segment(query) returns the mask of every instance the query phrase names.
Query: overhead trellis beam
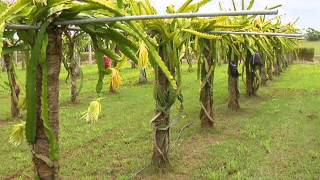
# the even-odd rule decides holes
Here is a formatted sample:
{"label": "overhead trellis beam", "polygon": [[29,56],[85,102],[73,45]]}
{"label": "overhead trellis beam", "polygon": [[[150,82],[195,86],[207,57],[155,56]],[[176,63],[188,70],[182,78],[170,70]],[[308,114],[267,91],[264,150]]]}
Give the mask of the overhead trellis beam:
{"label": "overhead trellis beam", "polygon": [[304,36],[303,34],[293,34],[279,33],[263,32],[240,32],[224,31],[211,31],[206,33],[212,34],[216,34],[223,35],[227,34],[234,35],[243,35],[260,36],[260,35],[263,36],[271,36],[278,37],[295,38],[300,38]]}
{"label": "overhead trellis beam", "polygon": [[264,10],[254,11],[247,10],[243,11],[227,11],[223,12],[203,13],[178,13],[174,14],[154,15],[150,15],[128,16],[115,17],[107,18],[96,18],[78,19],[72,20],[58,21],[53,24],[57,25],[78,25],[96,23],[106,23],[122,21],[134,21],[145,20],[164,19],[185,18],[209,17],[228,16],[235,16],[256,15],[274,15],[278,14],[278,10]]}
{"label": "overhead trellis beam", "polygon": [[[122,21],[132,21],[145,20],[164,19],[185,18],[209,17],[228,16],[236,16],[257,15],[277,15],[279,11],[275,10],[261,10],[251,11],[247,10],[245,11],[228,11],[224,12],[202,13],[179,13],[173,14],[155,15],[151,15],[129,16],[114,17],[108,18],[94,18],[78,19],[72,20],[58,21],[53,24],[58,25],[80,25],[84,24],[101,23],[106,23]],[[30,30],[35,29],[39,29],[39,26],[28,25],[18,24],[8,24],[7,26],[6,24],[6,29]]]}

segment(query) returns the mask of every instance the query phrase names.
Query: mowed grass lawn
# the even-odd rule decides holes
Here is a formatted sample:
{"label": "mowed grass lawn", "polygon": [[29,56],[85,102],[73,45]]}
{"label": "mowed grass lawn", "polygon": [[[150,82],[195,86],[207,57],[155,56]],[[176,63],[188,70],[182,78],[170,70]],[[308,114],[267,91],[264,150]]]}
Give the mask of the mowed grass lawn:
{"label": "mowed grass lawn", "polygon": [[320,41],[302,41],[300,44],[301,47],[314,48],[315,48],[315,55],[320,56]]}
{"label": "mowed grass lawn", "polygon": [[[183,117],[177,116],[177,106],[172,107],[172,127],[170,156],[172,169],[168,174],[163,175],[150,173],[147,168],[141,173],[136,173],[150,164],[153,141],[153,130],[149,123],[154,115],[153,83],[141,86],[136,85],[139,74],[138,69],[134,70],[129,68],[122,70],[124,85],[118,94],[108,94],[106,85],[103,94],[105,98],[102,102],[102,116],[96,124],[88,124],[80,118],[82,113],[86,110],[91,100],[95,99],[95,86],[97,79],[97,70],[95,66],[88,66],[84,67],[85,80],[79,103],[75,105],[69,104],[69,85],[64,83],[65,71],[61,76],[61,109],[60,113],[61,129],[61,143],[60,170],[62,179],[130,179],[134,178],[151,179],[320,179],[320,114],[319,110],[320,102],[320,65],[302,65],[296,64],[290,66],[289,70],[284,73],[259,91],[259,97],[249,98],[244,95],[245,91],[241,82],[241,110],[237,112],[229,111],[226,106],[228,97],[227,78],[227,65],[218,66],[215,75],[214,97],[215,101],[215,129],[208,132],[201,132],[198,114],[200,107],[198,102],[199,90],[199,82],[196,78],[196,72],[190,73],[183,67],[183,86],[185,113]],[[8,120],[9,116],[10,101],[8,92],[2,89],[0,91],[0,179],[32,179],[32,166],[29,146],[25,143],[18,147],[7,143],[11,127],[19,121],[12,122]],[[24,80],[24,72],[19,69],[18,74],[20,82]],[[6,73],[0,73],[1,84],[6,78]],[[180,130],[186,125],[191,123],[190,127]]]}

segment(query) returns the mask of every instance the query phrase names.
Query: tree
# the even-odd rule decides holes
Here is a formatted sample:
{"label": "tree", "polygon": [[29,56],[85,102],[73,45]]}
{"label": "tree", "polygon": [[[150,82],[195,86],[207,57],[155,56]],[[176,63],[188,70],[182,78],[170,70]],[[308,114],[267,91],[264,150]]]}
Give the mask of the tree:
{"label": "tree", "polygon": [[13,63],[13,52],[16,52],[20,50],[24,51],[29,49],[26,49],[26,44],[21,41],[15,39],[14,37],[14,33],[12,32],[6,32],[2,34],[4,38],[3,49],[2,53],[3,59],[4,67],[7,73],[8,81],[8,85],[10,89],[11,99],[11,116],[14,118],[20,117],[21,113],[20,114],[21,111],[24,99],[20,99],[20,97],[23,93],[23,92],[18,82],[18,81],[15,69],[15,63]]}
{"label": "tree", "polygon": [[[21,91],[20,88],[19,84],[18,84],[14,65],[10,56],[8,53],[3,55],[4,61],[4,65],[7,72],[9,83],[11,94],[11,116],[14,118],[18,117],[20,114],[20,108],[18,107],[19,103],[19,96]],[[8,47],[8,43],[4,43],[4,48]]]}
{"label": "tree", "polygon": [[[18,107],[19,101],[19,97],[21,89],[17,81],[17,79],[14,64],[12,61],[12,57],[10,56],[11,52],[13,52],[16,47],[20,47],[17,42],[14,44],[13,34],[9,32],[5,33],[1,33],[4,29],[4,26],[0,24],[0,35],[0,39],[5,38],[3,45],[3,46],[4,51],[2,51],[2,43],[0,43],[0,53],[3,57],[3,64],[4,70],[6,70],[8,78],[8,84],[10,88],[11,100],[11,115],[14,119],[20,115],[20,108]],[[0,3],[0,10],[5,10],[8,6],[8,4],[1,2]]]}
{"label": "tree", "polygon": [[235,55],[234,50],[233,52],[232,48],[229,48],[228,59],[229,63],[228,64],[228,87],[229,91],[228,108],[232,110],[236,110],[240,109],[239,101],[238,101],[240,96],[240,92],[238,88],[239,86],[239,78],[240,74],[238,71],[238,67],[240,59],[239,56]]}
{"label": "tree", "polygon": [[317,30],[313,28],[309,28],[305,31],[307,32],[306,35],[306,39],[310,41],[316,41],[320,40],[320,31]]}
{"label": "tree", "polygon": [[[83,73],[80,66],[80,53],[78,49],[76,48],[77,44],[77,40],[83,37],[81,33],[79,31],[71,33],[70,31],[65,31],[64,34],[66,38],[66,42],[65,45],[67,46],[66,51],[66,56],[64,59],[63,63],[65,67],[68,72],[67,80],[66,81],[68,80],[70,75],[71,83],[71,102],[74,103],[76,102],[76,99],[79,94],[82,87]],[[77,80],[80,77],[81,80],[79,88],[78,85]]]}
{"label": "tree", "polygon": [[215,67],[217,60],[216,52],[218,51],[216,41],[211,41],[205,40],[203,46],[205,47],[202,47],[203,51],[203,61],[201,64],[201,73],[200,77],[201,77],[200,99],[200,104],[201,108],[200,113],[201,126],[204,128],[212,128],[213,126],[214,121],[213,96],[213,83],[214,77]]}

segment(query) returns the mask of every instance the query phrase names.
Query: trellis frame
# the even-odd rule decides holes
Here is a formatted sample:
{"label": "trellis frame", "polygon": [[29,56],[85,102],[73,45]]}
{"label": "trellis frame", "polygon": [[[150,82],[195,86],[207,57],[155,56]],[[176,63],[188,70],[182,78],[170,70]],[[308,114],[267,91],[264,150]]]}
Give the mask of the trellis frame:
{"label": "trellis frame", "polygon": [[[209,13],[177,13],[173,14],[153,15],[149,15],[129,16],[125,16],[106,18],[91,18],[79,19],[71,20],[57,21],[52,24],[55,25],[60,26],[63,25],[79,25],[97,23],[108,23],[122,21],[141,21],[145,20],[164,19],[187,18],[209,17],[230,16],[235,16],[258,15],[277,15],[279,10],[245,10],[243,11],[225,11]],[[19,30],[28,29],[39,29],[38,25],[15,24],[7,24],[5,29],[21,29]]]}

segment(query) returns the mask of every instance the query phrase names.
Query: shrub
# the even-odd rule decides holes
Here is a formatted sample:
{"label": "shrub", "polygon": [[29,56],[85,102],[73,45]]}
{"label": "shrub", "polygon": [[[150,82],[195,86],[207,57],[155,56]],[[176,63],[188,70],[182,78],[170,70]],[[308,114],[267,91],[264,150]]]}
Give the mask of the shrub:
{"label": "shrub", "polygon": [[300,60],[311,61],[315,60],[314,59],[315,52],[315,48],[299,48],[298,51],[298,56]]}

